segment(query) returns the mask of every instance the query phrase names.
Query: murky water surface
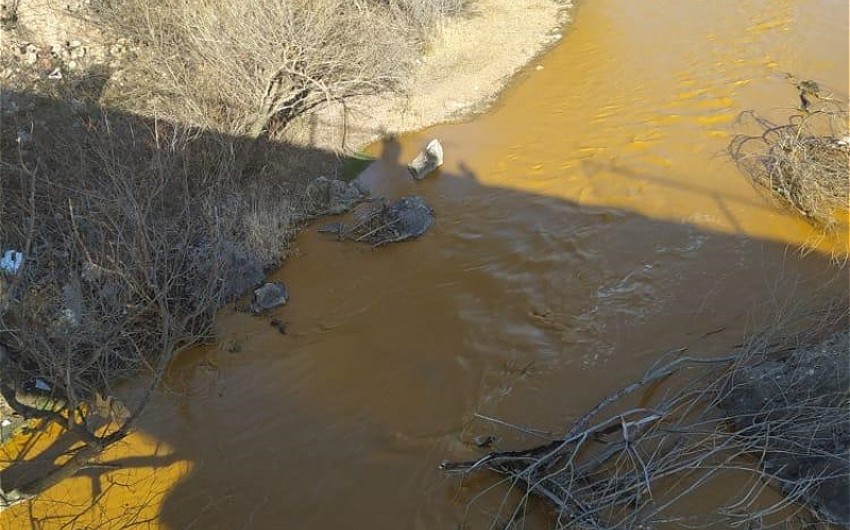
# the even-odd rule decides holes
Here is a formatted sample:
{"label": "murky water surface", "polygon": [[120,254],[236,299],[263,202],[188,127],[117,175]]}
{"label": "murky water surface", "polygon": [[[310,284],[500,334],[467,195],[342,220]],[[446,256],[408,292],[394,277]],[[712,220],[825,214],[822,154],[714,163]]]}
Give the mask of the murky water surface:
{"label": "murky water surface", "polygon": [[[98,505],[69,527],[85,527],[84,520],[134,520],[141,526],[173,528],[458,528],[464,520],[486,529],[488,503],[466,507],[487,480],[462,485],[436,469],[442,459],[469,459],[481,454],[467,443],[477,435],[497,434],[499,447],[514,447],[518,438],[494,424],[472,419],[475,413],[555,432],[607,393],[639,376],[664,351],[687,346],[693,355],[725,354],[759,319],[759,313],[820,289],[846,296],[846,278],[828,284],[836,269],[829,265],[829,252],[847,244],[846,237],[820,240],[806,224],[770,205],[731,164],[725,152],[739,112],[754,108],[780,121],[798,102],[785,72],[812,79],[845,99],[848,91],[848,6],[845,0],[772,0],[656,1],[586,0],[560,45],[526,72],[492,112],[463,124],[442,126],[371,146],[379,160],[362,176],[378,195],[423,194],[436,211],[438,223],[422,240],[375,250],[336,242],[309,230],[296,240],[297,254],[278,275],[291,287],[291,303],[273,315],[289,324],[284,337],[266,319],[226,313],[220,320],[222,346],[187,354],[142,424],[142,431],[110,454],[126,465],[121,471],[93,470],[52,490],[45,499],[10,515],[13,526],[98,498]],[[403,165],[431,137],[442,138],[448,161],[440,174],[422,182],[411,182]],[[806,242],[818,248],[802,259],[797,248]]]}

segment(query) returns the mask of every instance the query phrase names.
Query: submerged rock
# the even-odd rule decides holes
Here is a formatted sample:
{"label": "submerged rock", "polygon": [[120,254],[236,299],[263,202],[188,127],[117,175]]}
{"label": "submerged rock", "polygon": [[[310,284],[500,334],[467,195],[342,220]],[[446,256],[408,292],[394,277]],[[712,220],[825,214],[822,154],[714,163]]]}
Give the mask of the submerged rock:
{"label": "submerged rock", "polygon": [[407,196],[389,204],[383,203],[355,213],[355,222],[350,225],[335,223],[321,227],[318,231],[337,234],[340,239],[347,239],[379,246],[390,243],[402,241],[421,236],[433,225],[435,219],[434,212],[421,196]]}
{"label": "submerged rock", "polygon": [[252,301],[250,307],[250,311],[254,313],[262,313],[286,304],[289,298],[288,291],[285,285],[280,282],[269,282],[254,290]]}

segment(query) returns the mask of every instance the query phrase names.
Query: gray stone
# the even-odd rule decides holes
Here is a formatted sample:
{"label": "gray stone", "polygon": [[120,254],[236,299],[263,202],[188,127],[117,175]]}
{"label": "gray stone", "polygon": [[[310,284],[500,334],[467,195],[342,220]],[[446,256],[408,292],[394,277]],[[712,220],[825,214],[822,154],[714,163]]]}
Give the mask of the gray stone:
{"label": "gray stone", "polygon": [[[848,453],[850,445],[850,417],[845,416],[847,390],[850,386],[850,367],[847,362],[847,353],[850,349],[850,333],[838,332],[817,345],[802,345],[782,359],[769,359],[741,370],[725,393],[721,406],[735,421],[737,428],[752,437],[759,435],[764,439],[764,447],[757,448],[760,465],[768,472],[779,478],[780,489],[807,505],[823,520],[850,528],[850,460]],[[811,477],[824,477],[813,486],[794,492],[794,485],[802,485]],[[838,410],[841,417],[833,417]]]}
{"label": "gray stone", "polygon": [[325,215],[334,215],[344,213],[363,200],[368,194],[368,189],[360,182],[356,180],[349,182],[320,176],[309,183],[305,191],[303,208],[305,217],[310,218]]}
{"label": "gray stone", "polygon": [[434,221],[434,215],[433,211],[427,204],[423,198],[418,196],[412,196],[410,197],[404,197],[393,203],[387,208],[386,217],[395,222],[394,228],[399,236],[404,236],[405,239],[419,236],[425,233],[432,225]]}
{"label": "gray stone", "polygon": [[280,282],[269,282],[254,290],[253,296],[250,308],[253,313],[260,313],[265,312],[286,304],[289,298],[288,291],[285,285]]}
{"label": "gray stone", "polygon": [[407,196],[389,204],[382,203],[376,207],[371,205],[364,211],[355,211],[353,215],[355,222],[348,226],[338,223],[321,227],[320,231],[330,233],[336,233],[340,239],[348,239],[377,246],[418,237],[425,233],[433,224],[435,219],[433,211],[421,196]]}

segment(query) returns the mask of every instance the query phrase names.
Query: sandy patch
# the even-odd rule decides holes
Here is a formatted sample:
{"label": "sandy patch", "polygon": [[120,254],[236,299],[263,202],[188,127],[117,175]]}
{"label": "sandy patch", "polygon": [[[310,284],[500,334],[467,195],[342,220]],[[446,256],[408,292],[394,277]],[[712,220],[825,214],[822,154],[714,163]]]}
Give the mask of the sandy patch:
{"label": "sandy patch", "polygon": [[392,93],[362,98],[347,104],[346,127],[343,127],[343,109],[339,106],[331,107],[314,116],[301,139],[318,147],[336,150],[357,150],[379,137],[423,128],[440,123],[462,119],[487,108],[515,74],[541,53],[559,41],[562,27],[569,22],[573,4],[571,0],[477,0],[471,6],[471,14],[451,21],[441,28],[410,80],[398,94]]}

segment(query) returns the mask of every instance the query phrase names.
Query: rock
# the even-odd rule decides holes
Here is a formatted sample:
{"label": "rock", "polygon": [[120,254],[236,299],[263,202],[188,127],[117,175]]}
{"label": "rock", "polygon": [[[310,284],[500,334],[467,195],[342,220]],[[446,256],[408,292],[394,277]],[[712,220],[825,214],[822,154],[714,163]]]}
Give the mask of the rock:
{"label": "rock", "polygon": [[389,243],[398,242],[417,237],[425,233],[433,224],[435,218],[433,210],[429,207],[423,198],[418,196],[407,196],[387,205],[383,203],[377,207],[372,207],[364,211],[354,211],[355,222],[350,226],[346,226],[340,223],[321,227],[320,231],[338,234],[339,239],[350,239],[355,241],[368,243],[374,246],[379,246]]}
{"label": "rock", "polygon": [[304,194],[303,213],[306,218],[310,218],[325,215],[335,215],[344,213],[363,200],[368,194],[368,190],[358,179],[350,182],[320,176],[308,184]]}
{"label": "rock", "polygon": [[489,448],[494,444],[496,440],[494,436],[490,435],[484,436],[477,436],[473,439],[473,443],[476,447],[481,448]]}
{"label": "rock", "polygon": [[251,312],[256,314],[268,311],[286,304],[289,297],[287,288],[282,282],[269,282],[254,290],[253,296],[250,308]]}
{"label": "rock", "polygon": [[[845,415],[847,390],[850,386],[850,366],[847,362],[847,353],[850,349],[850,333],[845,331],[834,334],[819,344],[799,346],[784,358],[768,359],[742,369],[729,386],[720,405],[734,419],[736,428],[747,433],[748,437],[763,437],[764,446],[755,448],[761,467],[779,479],[780,489],[810,507],[823,520],[844,527],[850,527],[850,505],[847,493],[850,489],[850,461],[846,458],[850,443],[850,418]],[[824,477],[814,486],[794,491],[794,485],[803,484],[810,477]]]}
{"label": "rock", "polygon": [[280,334],[285,335],[287,334],[287,323],[282,321],[278,319],[272,319],[269,324],[276,329]]}
{"label": "rock", "polygon": [[421,180],[431,173],[443,164],[443,149],[441,144],[438,139],[433,139],[427,145],[424,150],[420,152],[408,166],[409,171],[414,179]]}
{"label": "rock", "polygon": [[393,203],[387,209],[386,217],[394,222],[394,230],[405,238],[417,237],[423,234],[432,226],[434,219],[434,215],[433,211],[427,204],[423,198],[418,196],[411,196],[409,197],[404,197]]}

